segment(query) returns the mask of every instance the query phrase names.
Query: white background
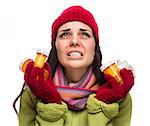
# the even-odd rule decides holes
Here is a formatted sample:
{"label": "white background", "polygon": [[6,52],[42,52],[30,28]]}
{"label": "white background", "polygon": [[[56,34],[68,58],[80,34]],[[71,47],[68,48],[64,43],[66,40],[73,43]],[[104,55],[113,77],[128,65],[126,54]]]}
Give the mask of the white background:
{"label": "white background", "polygon": [[17,126],[18,124],[17,117],[12,107],[13,100],[19,93],[21,89],[23,82],[23,73],[19,69],[19,64],[23,58],[28,57],[34,58],[37,49],[43,48],[49,51],[51,47],[50,42],[50,31],[51,25],[55,18],[59,15],[62,10],[71,5],[81,5],[86,8],[90,10],[94,15],[99,26],[100,34],[100,44],[103,55],[103,63],[107,62],[113,58],[124,60],[127,60],[134,68],[136,73],[136,77],[135,84],[131,91],[133,101],[133,105],[132,126],[145,126],[149,125],[150,101],[149,94],[150,96],[150,84],[149,69],[150,60],[149,58],[150,48],[149,44],[150,40],[150,5],[147,0],[90,0],[92,1],[84,0],[4,0],[0,2],[0,120],[2,125],[9,126],[7,125]]}

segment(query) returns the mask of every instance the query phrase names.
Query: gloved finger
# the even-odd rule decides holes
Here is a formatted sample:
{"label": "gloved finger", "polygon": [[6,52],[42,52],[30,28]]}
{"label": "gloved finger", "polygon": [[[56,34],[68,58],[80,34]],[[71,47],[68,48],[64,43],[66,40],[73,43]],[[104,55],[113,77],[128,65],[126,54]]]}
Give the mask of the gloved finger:
{"label": "gloved finger", "polygon": [[124,68],[124,69],[121,70],[120,73],[121,76],[123,81],[122,87],[129,90],[130,88],[131,90],[131,88],[134,84],[134,76],[131,70],[128,70]]}
{"label": "gloved finger", "polygon": [[134,76],[131,70],[128,70],[124,68],[125,69],[120,70],[120,74],[122,78],[123,82],[130,83],[128,82],[133,83],[134,83]]}
{"label": "gloved finger", "polygon": [[27,66],[25,70],[24,77],[25,82],[27,83],[29,79],[31,72],[34,66],[34,62],[30,62]]}
{"label": "gloved finger", "polygon": [[30,71],[30,75],[28,75],[28,82],[26,83],[32,91],[33,92],[35,93],[39,91],[37,90],[40,89],[41,84],[40,86],[41,83],[39,83],[39,79],[41,80],[43,79],[41,79],[43,75],[44,77],[44,68],[42,69],[38,67],[34,67],[34,63],[32,66],[32,69]]}
{"label": "gloved finger", "polygon": [[45,69],[48,75],[48,78],[46,78],[52,80],[51,70],[50,65],[47,61],[44,65],[44,69]]}
{"label": "gloved finger", "polygon": [[37,80],[38,75],[39,77],[40,72],[40,68],[38,67],[34,67],[31,72],[30,77],[31,82],[32,81]]}
{"label": "gloved finger", "polygon": [[51,70],[50,65],[47,61],[45,64],[44,62],[44,69],[48,71],[50,74],[51,72]]}
{"label": "gloved finger", "polygon": [[105,76],[105,78],[109,84],[110,85],[113,87],[118,87],[119,85],[119,84],[115,79],[115,78],[107,74],[103,75]]}
{"label": "gloved finger", "polygon": [[44,79],[44,68],[41,68],[39,73],[38,76],[38,81],[41,86],[45,80]]}
{"label": "gloved finger", "polygon": [[31,72],[28,83],[27,84],[30,88],[32,91],[36,91],[40,85],[39,84],[38,80],[40,72],[40,68],[36,67],[34,67]]}

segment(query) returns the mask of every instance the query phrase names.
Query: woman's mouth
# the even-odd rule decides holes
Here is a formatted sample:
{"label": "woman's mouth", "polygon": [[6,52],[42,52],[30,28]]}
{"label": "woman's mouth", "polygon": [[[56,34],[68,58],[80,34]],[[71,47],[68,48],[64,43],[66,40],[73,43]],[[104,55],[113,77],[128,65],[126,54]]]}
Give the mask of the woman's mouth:
{"label": "woman's mouth", "polygon": [[79,52],[72,52],[68,53],[68,56],[83,56],[83,54]]}
{"label": "woman's mouth", "polygon": [[69,52],[67,55],[71,58],[80,58],[84,55],[80,52],[76,51],[71,51],[73,52]]}

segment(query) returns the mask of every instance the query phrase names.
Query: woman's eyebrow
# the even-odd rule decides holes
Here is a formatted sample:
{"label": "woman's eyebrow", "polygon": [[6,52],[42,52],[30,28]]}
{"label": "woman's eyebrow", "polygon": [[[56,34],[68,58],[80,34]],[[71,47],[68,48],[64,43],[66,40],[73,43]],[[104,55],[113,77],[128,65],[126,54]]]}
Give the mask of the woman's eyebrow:
{"label": "woman's eyebrow", "polygon": [[92,32],[92,31],[85,29],[81,28],[78,30],[83,31],[87,31]]}
{"label": "woman's eyebrow", "polygon": [[68,29],[64,29],[59,32],[64,32],[72,30],[69,28]]}

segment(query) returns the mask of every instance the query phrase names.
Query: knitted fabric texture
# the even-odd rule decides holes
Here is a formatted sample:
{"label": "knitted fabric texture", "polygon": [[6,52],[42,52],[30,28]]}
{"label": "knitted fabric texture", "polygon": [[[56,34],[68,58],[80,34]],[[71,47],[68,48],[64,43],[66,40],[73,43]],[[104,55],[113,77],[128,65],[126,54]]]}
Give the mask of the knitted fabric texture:
{"label": "knitted fabric texture", "polygon": [[97,113],[102,111],[109,119],[112,119],[118,115],[119,109],[119,103],[117,103],[107,104],[103,102],[98,100],[95,98],[95,94],[91,94],[88,99],[87,104],[86,108],[87,107],[88,108],[88,112],[91,113]]}
{"label": "knitted fabric texture", "polygon": [[56,121],[62,118],[65,118],[65,114],[68,110],[67,106],[66,104],[62,102],[62,104],[50,103],[52,104],[45,104],[39,101],[37,103],[37,107],[36,109],[39,116],[43,119],[49,121]]}
{"label": "knitted fabric texture", "polygon": [[87,10],[80,6],[72,6],[63,11],[61,15],[56,19],[52,25],[52,34],[51,38],[53,43],[55,40],[55,38],[57,34],[58,28],[62,25],[68,22],[75,21],[79,21],[86,24],[92,28],[94,36],[96,40],[96,42],[99,42],[98,27],[93,15]]}

